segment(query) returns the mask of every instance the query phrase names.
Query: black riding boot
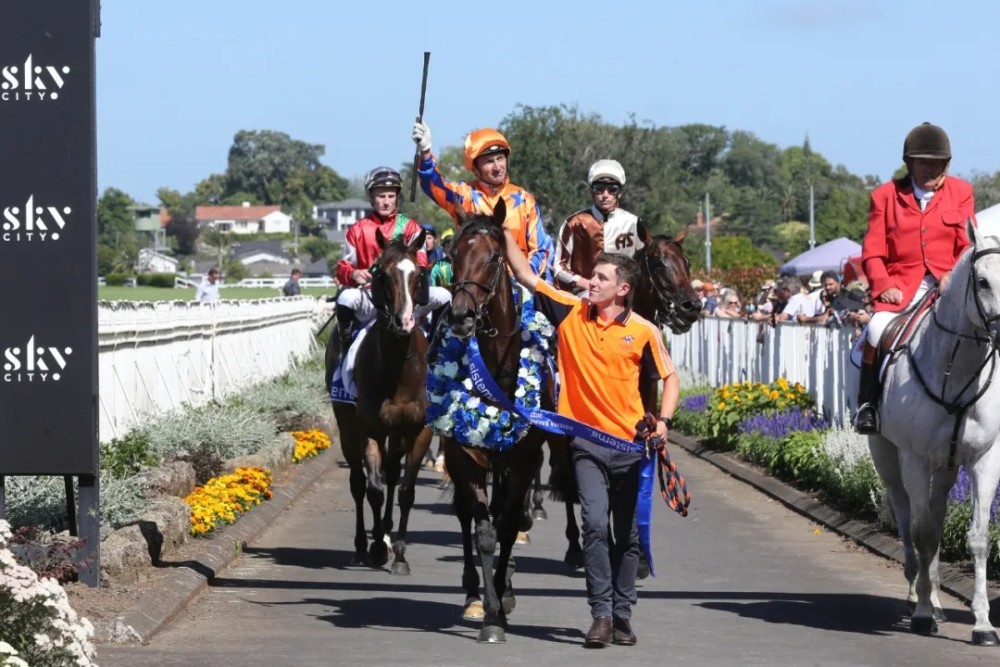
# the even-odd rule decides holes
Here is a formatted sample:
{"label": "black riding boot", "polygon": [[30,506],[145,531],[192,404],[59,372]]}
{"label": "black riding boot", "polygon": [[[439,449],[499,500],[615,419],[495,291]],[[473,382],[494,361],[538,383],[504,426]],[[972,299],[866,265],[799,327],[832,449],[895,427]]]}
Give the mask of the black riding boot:
{"label": "black riding boot", "polygon": [[340,363],[342,364],[346,356],[348,350],[352,342],[354,326],[356,321],[356,317],[354,312],[351,308],[338,304],[336,307],[336,315],[340,340]]}
{"label": "black riding boot", "polygon": [[861,434],[875,434],[879,432],[877,410],[881,392],[881,386],[878,375],[878,370],[875,363],[876,349],[867,342],[865,342],[862,353],[862,361],[857,402],[859,407],[855,418],[854,425],[857,432]]}

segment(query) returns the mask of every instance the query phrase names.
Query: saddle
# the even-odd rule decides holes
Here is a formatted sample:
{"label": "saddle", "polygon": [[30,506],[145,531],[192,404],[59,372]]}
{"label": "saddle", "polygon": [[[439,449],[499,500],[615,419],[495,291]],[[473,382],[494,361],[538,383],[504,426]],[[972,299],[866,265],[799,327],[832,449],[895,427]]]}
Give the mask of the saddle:
{"label": "saddle", "polygon": [[883,381],[888,368],[895,361],[899,354],[907,349],[910,340],[917,327],[930,311],[939,294],[937,287],[928,290],[917,304],[908,310],[904,311],[887,326],[880,339],[876,352],[876,367],[880,369],[879,380]]}

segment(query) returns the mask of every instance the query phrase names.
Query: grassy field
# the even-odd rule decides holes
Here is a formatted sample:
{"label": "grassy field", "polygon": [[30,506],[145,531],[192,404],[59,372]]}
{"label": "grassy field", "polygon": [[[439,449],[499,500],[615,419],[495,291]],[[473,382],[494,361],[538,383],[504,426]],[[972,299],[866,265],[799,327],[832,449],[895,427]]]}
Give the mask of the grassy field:
{"label": "grassy field", "polygon": [[[169,301],[176,300],[189,301],[194,299],[195,293],[195,288],[184,289],[147,287],[120,287],[100,286],[98,290],[98,301]],[[232,287],[221,289],[221,295],[223,299],[256,299],[277,297],[281,295],[281,290],[277,288],[246,288]],[[303,288],[302,293],[309,296],[332,295],[336,292],[334,288]]]}

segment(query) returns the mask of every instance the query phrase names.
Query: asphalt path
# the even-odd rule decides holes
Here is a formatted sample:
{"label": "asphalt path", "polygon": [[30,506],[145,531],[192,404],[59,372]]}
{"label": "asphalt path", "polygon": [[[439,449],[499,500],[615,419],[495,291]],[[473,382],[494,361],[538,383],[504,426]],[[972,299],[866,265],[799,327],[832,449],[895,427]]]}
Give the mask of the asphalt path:
{"label": "asphalt path", "polygon": [[334,468],[245,550],[245,554],[148,645],[139,647],[99,646],[99,663],[104,666],[359,665],[545,665],[578,667],[589,664],[748,665],[967,665],[1000,661],[1000,650],[970,646],[972,615],[962,602],[945,595],[941,599],[950,619],[933,638],[909,634],[903,599],[907,591],[900,566],[861,550],[676,446],[672,455],[688,481],[693,498],[691,514],[684,520],[661,505],[654,510],[653,541],[658,576],[642,581],[632,623],[639,639],[636,647],[581,648],[590,621],[582,572],[570,572],[563,564],[565,520],[561,506],[547,503],[549,520],[535,524],[530,545],[515,547],[517,607],[511,617],[506,644],[477,644],[478,625],[461,620],[461,549],[457,521],[437,485],[440,474],[422,470],[410,525],[410,577],[348,565],[353,548],[354,516],[345,467]]}

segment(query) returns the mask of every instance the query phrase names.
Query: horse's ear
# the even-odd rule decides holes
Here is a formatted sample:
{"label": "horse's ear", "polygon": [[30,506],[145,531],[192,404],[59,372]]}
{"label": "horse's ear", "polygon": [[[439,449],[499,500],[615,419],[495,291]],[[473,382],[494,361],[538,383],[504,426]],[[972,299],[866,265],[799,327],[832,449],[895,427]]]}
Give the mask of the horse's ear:
{"label": "horse's ear", "polygon": [[975,219],[972,215],[968,217],[966,227],[966,231],[968,239],[971,245],[978,246],[981,240],[978,228],[977,228]]}
{"label": "horse's ear", "polygon": [[376,241],[380,249],[384,250],[387,244],[386,240],[380,229],[375,230]]}
{"label": "horse's ear", "polygon": [[652,234],[640,218],[639,218],[636,226],[639,239],[644,246],[651,246],[653,239]]}
{"label": "horse's ear", "polygon": [[[408,243],[408,248],[411,252],[415,253],[424,247],[427,233],[427,229],[423,229]],[[380,230],[376,230],[377,234]]]}
{"label": "horse's ear", "polygon": [[495,226],[502,228],[506,219],[506,204],[504,198],[501,196],[498,200],[496,205],[493,210],[492,221]]}
{"label": "horse's ear", "polygon": [[686,238],[688,234],[688,229],[686,228],[681,231],[675,235],[674,239],[678,244],[682,244]]}

